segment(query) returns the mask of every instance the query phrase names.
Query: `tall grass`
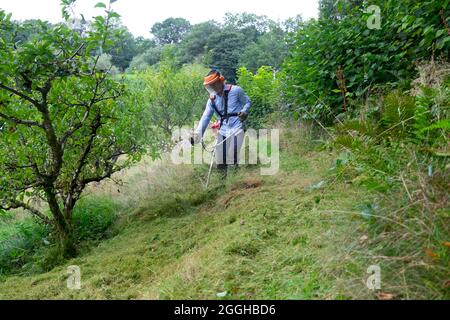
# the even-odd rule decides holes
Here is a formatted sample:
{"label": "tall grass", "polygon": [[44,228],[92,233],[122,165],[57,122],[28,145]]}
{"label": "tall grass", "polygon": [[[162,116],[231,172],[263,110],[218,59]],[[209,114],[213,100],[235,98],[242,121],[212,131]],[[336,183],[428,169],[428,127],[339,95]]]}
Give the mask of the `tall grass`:
{"label": "tall grass", "polygon": [[48,239],[50,231],[48,227],[39,224],[29,217],[25,219],[20,221],[10,221],[13,219],[2,219],[0,223],[0,276],[7,274],[20,272],[22,270],[27,268],[32,261],[33,255],[41,248],[50,243]]}
{"label": "tall grass", "polygon": [[[419,87],[408,93],[393,91],[387,94],[382,100],[379,116],[348,120],[336,127],[338,135],[333,143],[344,150],[346,155],[334,168],[333,174],[338,178],[353,184],[364,186],[373,192],[372,200],[360,208],[362,215],[366,220],[364,245],[358,245],[358,251],[368,259],[381,266],[384,276],[384,290],[390,290],[396,298],[450,298],[448,279],[450,260],[449,248],[450,230],[450,214],[448,192],[450,178],[448,160],[448,127],[432,125],[449,118],[450,84],[448,76],[439,79],[431,74],[418,78]],[[429,83],[419,83],[421,78],[434,79],[432,87]],[[432,63],[434,67],[424,69],[436,71],[440,68]],[[423,135],[429,128],[433,128],[434,132]]]}

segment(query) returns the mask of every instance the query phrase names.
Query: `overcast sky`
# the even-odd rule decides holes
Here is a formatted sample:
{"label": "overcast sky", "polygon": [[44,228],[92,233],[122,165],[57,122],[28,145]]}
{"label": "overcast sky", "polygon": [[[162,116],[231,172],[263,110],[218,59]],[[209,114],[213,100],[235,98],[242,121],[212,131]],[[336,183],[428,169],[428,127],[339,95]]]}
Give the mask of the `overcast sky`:
{"label": "overcast sky", "polygon": [[[318,15],[318,0],[224,0],[220,1],[206,0],[161,0],[157,1],[143,0],[119,0],[112,6],[122,17],[123,22],[135,36],[151,37],[149,30],[154,23],[162,21],[169,17],[182,17],[194,24],[209,20],[222,21],[225,12],[239,13],[244,12],[254,13],[260,15],[266,15],[273,20],[283,20],[301,14],[305,20]],[[33,19],[40,19],[55,22],[61,21],[60,0],[0,0],[0,8],[13,14],[13,19],[18,20]],[[92,9],[99,0],[77,0],[76,13],[83,13],[86,19],[100,13],[99,9]]]}

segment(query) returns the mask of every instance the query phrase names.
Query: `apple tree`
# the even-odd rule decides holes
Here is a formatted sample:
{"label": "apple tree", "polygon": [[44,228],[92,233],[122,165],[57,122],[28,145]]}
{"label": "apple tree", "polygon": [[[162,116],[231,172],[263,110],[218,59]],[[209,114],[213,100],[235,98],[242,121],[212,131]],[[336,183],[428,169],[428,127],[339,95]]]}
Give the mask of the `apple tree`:
{"label": "apple tree", "polygon": [[[73,240],[72,213],[86,186],[93,182],[101,181],[138,160],[147,149],[140,138],[143,130],[139,105],[128,102],[126,86],[123,80],[104,69],[98,68],[99,57],[116,43],[122,34],[113,27],[119,17],[110,4],[99,3],[95,6],[104,10],[104,15],[94,17],[88,29],[71,28],[69,11],[75,0],[62,0],[62,9],[66,22],[52,26],[42,21],[40,26],[41,30],[24,41],[17,41],[16,35],[20,33],[22,26],[11,21],[11,16],[0,10],[0,210],[22,208],[42,222],[52,226],[59,242],[67,255],[73,255],[75,251]],[[32,198],[41,198],[46,204],[42,209],[30,204]]]}

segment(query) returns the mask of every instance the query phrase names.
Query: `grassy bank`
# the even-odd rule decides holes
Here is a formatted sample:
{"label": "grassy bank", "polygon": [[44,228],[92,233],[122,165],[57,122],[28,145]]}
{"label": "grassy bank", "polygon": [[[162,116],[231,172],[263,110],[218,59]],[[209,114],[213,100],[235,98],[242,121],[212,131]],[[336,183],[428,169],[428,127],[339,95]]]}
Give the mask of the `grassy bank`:
{"label": "grassy bank", "polygon": [[[389,269],[384,269],[386,258],[373,254],[375,248],[370,242],[372,236],[366,217],[368,205],[374,203],[376,197],[366,189],[345,179],[339,179],[335,172],[341,156],[331,151],[323,151],[307,130],[284,130],[281,140],[281,169],[276,176],[260,176],[258,168],[242,168],[229,178],[224,187],[215,178],[209,191],[203,189],[200,180],[204,176],[206,168],[196,168],[163,164],[139,166],[122,176],[124,183],[121,188],[111,184],[94,187],[91,191],[98,196],[113,193],[116,200],[129,206],[108,231],[113,237],[100,242],[98,246],[48,272],[34,275],[4,277],[0,283],[0,298],[79,299],[300,299],[344,299],[379,298],[381,293],[392,294],[394,298],[442,298],[442,291],[436,292],[425,287],[422,291],[409,290],[409,280],[414,278],[406,271],[400,279]],[[366,287],[367,269],[370,265],[380,265],[382,273],[382,290],[375,292]],[[66,286],[68,265],[80,265],[82,286],[81,290],[69,290]],[[377,245],[388,247],[395,244],[382,242]]]}

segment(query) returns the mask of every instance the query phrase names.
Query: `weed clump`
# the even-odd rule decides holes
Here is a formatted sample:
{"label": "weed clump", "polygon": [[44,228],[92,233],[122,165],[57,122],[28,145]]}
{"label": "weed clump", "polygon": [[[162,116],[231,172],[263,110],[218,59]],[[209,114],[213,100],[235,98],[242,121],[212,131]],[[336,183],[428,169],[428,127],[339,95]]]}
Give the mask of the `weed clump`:
{"label": "weed clump", "polygon": [[225,248],[225,252],[228,254],[234,255],[238,255],[244,257],[251,258],[257,255],[260,250],[260,248],[252,241],[247,241],[243,242],[234,242],[229,245]]}

